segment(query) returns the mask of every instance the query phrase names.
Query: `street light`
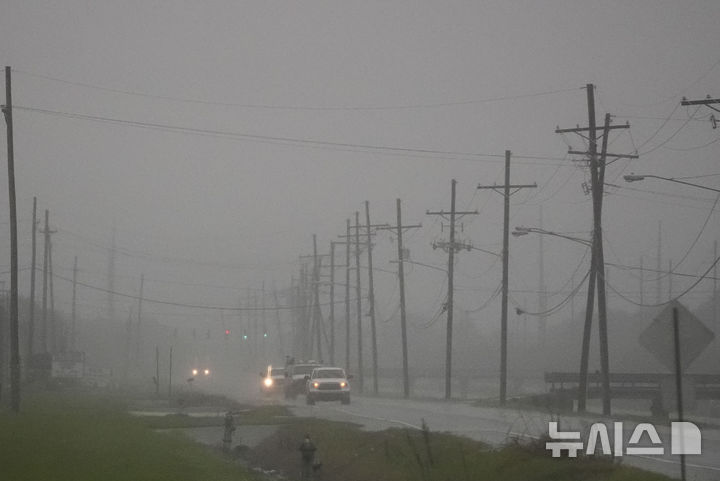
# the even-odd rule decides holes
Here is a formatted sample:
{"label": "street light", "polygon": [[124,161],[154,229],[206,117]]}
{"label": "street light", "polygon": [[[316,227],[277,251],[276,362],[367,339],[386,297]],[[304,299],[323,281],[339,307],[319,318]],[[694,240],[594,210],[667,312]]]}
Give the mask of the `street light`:
{"label": "street light", "polygon": [[688,182],[674,178],[669,178],[660,176],[652,175],[640,175],[632,173],[632,174],[623,176],[624,180],[629,183],[641,181],[647,178],[653,178],[677,183],[711,191],[720,193],[720,189],[713,188],[701,185]]}
{"label": "street light", "polygon": [[543,235],[549,235],[566,239],[588,246],[592,244],[590,240],[567,235],[568,234],[559,233],[538,228],[521,226],[516,226],[514,231],[512,233],[513,236],[518,237],[526,235],[530,233],[535,233]]}
{"label": "street light", "polygon": [[[593,252],[593,260],[591,261],[589,285],[587,301],[586,315],[584,327],[581,353],[580,372],[578,390],[578,412],[584,412],[587,398],[587,384],[589,357],[591,323],[592,317],[592,309],[593,299],[591,294],[594,289],[595,282],[595,278],[593,274],[595,262],[595,256]],[[515,228],[513,235],[518,236],[522,236],[531,233],[536,233],[544,235],[550,235],[567,239],[579,243],[588,247],[592,247],[592,241],[554,232],[536,228],[519,226]],[[608,387],[604,385],[604,390],[603,397],[608,399],[608,406],[610,396]]]}

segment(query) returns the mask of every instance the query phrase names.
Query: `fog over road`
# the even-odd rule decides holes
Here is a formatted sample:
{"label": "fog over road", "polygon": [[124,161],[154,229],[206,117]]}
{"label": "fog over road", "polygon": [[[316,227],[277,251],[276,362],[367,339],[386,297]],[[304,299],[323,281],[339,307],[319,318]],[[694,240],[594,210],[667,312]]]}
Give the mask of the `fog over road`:
{"label": "fog over road", "polygon": [[[350,406],[342,406],[338,403],[319,403],[313,407],[305,405],[303,396],[286,403],[295,415],[358,423],[368,430],[380,430],[392,427],[402,427],[420,429],[424,419],[431,431],[446,431],[498,446],[513,437],[539,437],[547,434],[551,415],[537,412],[471,406],[466,403],[452,402],[408,400],[363,397],[355,395]],[[701,426],[703,455],[687,457],[687,480],[720,480],[720,429]],[[680,475],[679,456],[626,456],[621,459],[623,463],[675,477]],[[590,424],[602,420],[575,416],[560,417],[561,431],[578,430],[586,434]],[[666,451],[670,450],[669,427],[658,426],[657,430]],[[637,422],[624,420],[624,438],[626,446]],[[612,441],[612,420],[608,430]],[[587,438],[583,434],[582,439],[585,444]]]}

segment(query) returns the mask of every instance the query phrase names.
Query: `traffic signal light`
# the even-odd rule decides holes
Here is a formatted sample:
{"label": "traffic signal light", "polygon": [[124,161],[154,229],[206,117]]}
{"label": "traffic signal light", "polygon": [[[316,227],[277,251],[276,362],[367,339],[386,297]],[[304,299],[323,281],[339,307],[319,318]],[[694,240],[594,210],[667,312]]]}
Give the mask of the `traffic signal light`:
{"label": "traffic signal light", "polygon": [[268,335],[267,331],[264,331],[263,336],[263,338],[267,338],[268,336]]}
{"label": "traffic signal light", "polygon": [[243,333],[243,340],[247,340],[248,338],[247,334],[245,333]]}
{"label": "traffic signal light", "polygon": [[224,333],[226,338],[227,337],[230,335],[230,331],[229,329],[225,329]]}

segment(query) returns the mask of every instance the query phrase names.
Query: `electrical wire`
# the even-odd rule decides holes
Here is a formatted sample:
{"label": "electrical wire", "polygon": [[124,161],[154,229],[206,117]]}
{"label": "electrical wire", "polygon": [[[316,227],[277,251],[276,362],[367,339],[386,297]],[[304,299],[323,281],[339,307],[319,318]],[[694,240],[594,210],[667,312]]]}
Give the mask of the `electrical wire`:
{"label": "electrical wire", "polygon": [[678,300],[693,290],[699,283],[707,278],[710,272],[720,260],[718,256],[706,271],[690,286],[679,294],[668,301],[654,304],[646,304],[638,302],[623,295],[608,283],[606,281],[606,284],[613,292],[626,301],[637,306],[644,307],[659,307],[667,305],[674,301]]}
{"label": "electrical wire", "polygon": [[[79,120],[99,122],[161,131],[223,138],[228,139],[280,145],[300,146],[318,149],[331,149],[343,151],[389,155],[396,155],[411,154],[415,156],[426,156],[422,158],[436,158],[432,156],[442,156],[442,161],[448,161],[447,156],[452,156],[455,160],[497,163],[504,162],[504,154],[475,153],[401,147],[350,143],[286,137],[251,134],[211,129],[202,129],[178,126],[174,125],[81,114],[20,106],[13,106],[18,110]],[[530,160],[563,160],[555,157],[524,155],[514,155],[514,158]],[[528,165],[554,165],[552,164],[540,164],[529,161]],[[487,160],[496,158],[499,160]]]}
{"label": "electrical wire", "polygon": [[381,106],[312,106],[239,103],[212,101],[173,96],[153,94],[135,91],[104,87],[87,83],[73,81],[16,69],[11,69],[15,72],[24,75],[76,86],[125,95],[194,104],[252,109],[279,110],[306,111],[376,111],[422,109],[479,104],[535,97],[553,95],[578,90],[578,88],[569,88],[522,94],[461,101],[434,103]]}

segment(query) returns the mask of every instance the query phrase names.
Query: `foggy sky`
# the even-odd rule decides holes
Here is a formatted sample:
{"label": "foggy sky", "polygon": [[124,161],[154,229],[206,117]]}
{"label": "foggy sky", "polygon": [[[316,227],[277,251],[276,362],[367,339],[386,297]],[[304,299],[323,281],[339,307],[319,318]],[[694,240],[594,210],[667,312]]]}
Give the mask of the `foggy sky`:
{"label": "foggy sky", "polygon": [[[512,182],[539,184],[512,196],[511,225],[539,226],[540,204],[546,229],[588,237],[592,207],[580,184],[589,181],[587,170],[566,156],[568,145],[584,151],[582,138],[554,134],[555,128],[587,124],[584,84],[596,84],[598,124],[609,111],[618,123],[630,122],[632,129],[612,134],[610,151],[621,153],[641,152],[639,161],[619,160],[608,167],[606,181],[622,188],[607,187],[604,210],[607,262],[655,267],[658,221],[662,220],[664,269],[669,258],[679,262],[700,231],[715,201],[712,193],[660,181],[626,184],[621,175],[633,172],[672,177],[718,174],[718,143],[703,147],[719,137],[708,121],[710,110],[678,107],[681,98],[718,97],[720,4],[715,1],[616,1],[364,2],[108,1],[3,2],[0,14],[0,60],[12,67],[21,269],[28,268],[32,197],[37,195],[40,212],[50,208],[56,274],[71,278],[72,258],[78,255],[82,282],[107,288],[107,257],[114,225],[117,233],[116,291],[136,295],[144,273],[146,297],[195,304],[234,306],[250,289],[286,287],[298,269],[298,255],[311,253],[314,232],[324,253],[345,229],[345,221],[369,199],[373,222],[395,222],[395,198],[402,198],[404,222],[424,224],[406,240],[414,261],[444,266],[447,256],[429,245],[448,236],[425,210],[450,209],[450,179],[458,179],[458,208],[481,211],[479,216],[466,217],[460,239],[499,253],[502,239],[502,197],[477,185],[503,182],[503,152],[513,151]],[[457,309],[471,310],[484,304],[500,282],[501,266],[495,257],[475,251],[459,254]],[[511,238],[512,302],[536,310],[538,238]],[[446,284],[444,273],[414,265],[408,269],[408,310],[431,318],[442,301]],[[584,248],[560,239],[544,240],[547,291],[568,290],[569,276],[583,258]],[[716,212],[678,271],[699,275],[713,262],[713,243],[720,231]],[[145,305],[146,315],[170,326],[218,321],[219,313]],[[393,273],[376,273],[379,319],[392,315],[398,300]],[[106,294],[82,288],[78,293],[82,317],[104,316]],[[628,297],[639,301],[637,273],[610,269],[609,283]],[[10,266],[6,181],[0,184],[1,266]],[[374,265],[394,272],[395,247],[387,233],[378,236]],[[499,316],[499,298],[474,315],[475,322],[496,323]],[[70,283],[56,280],[58,308],[69,313]],[[367,145],[474,154],[458,155],[372,149]],[[707,300],[708,280],[686,299],[690,306]],[[118,316],[123,319],[136,301],[116,298]],[[611,308],[635,310],[611,292]],[[693,279],[673,279],[675,293],[690,285]],[[132,124],[70,118],[65,114],[77,114]],[[720,176],[693,180],[718,188]],[[22,271],[21,295],[29,292],[29,275]],[[654,301],[655,284],[646,282],[646,296]],[[561,301],[567,292],[549,297],[549,306]],[[280,139],[329,142],[324,145]]]}

